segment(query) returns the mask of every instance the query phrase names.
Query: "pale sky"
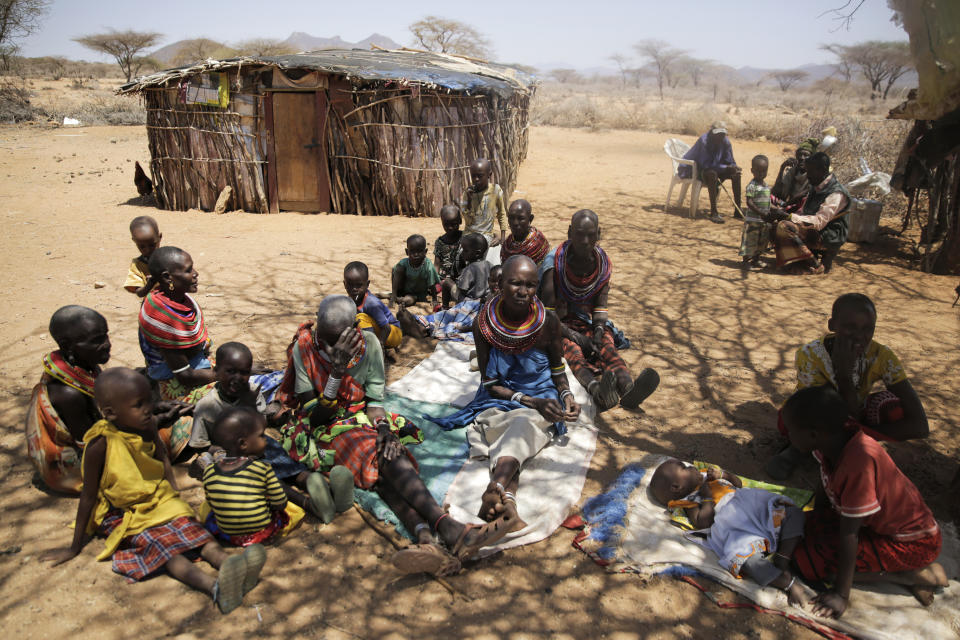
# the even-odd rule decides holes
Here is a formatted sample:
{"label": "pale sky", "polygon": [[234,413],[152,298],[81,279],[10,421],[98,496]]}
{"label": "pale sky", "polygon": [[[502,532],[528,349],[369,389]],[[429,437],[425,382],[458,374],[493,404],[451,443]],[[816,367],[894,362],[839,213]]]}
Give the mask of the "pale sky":
{"label": "pale sky", "polygon": [[735,67],[790,68],[809,63],[831,63],[833,57],[817,48],[822,43],[850,43],[868,40],[906,40],[906,33],[890,22],[892,13],[884,0],[866,0],[847,31],[830,16],[817,17],[823,12],[843,5],[846,0],[809,0],[798,2],[779,0],[659,0],[486,0],[482,2],[442,2],[423,0],[363,0],[351,2],[323,0],[290,0],[274,2],[248,0],[94,0],[55,0],[39,32],[21,42],[24,56],[60,55],[75,59],[110,61],[74,43],[71,38],[112,28],[154,31],[165,34],[160,46],[186,38],[207,37],[228,43],[256,37],[285,39],[294,30],[322,37],[339,36],[353,43],[375,32],[387,36],[403,45],[412,45],[407,25],[430,13],[469,23],[490,39],[497,61],[527,64],[546,70],[558,67],[588,68],[614,66],[607,57],[617,52],[633,56],[632,44],[646,38],[660,38],[696,57],[712,59]]}

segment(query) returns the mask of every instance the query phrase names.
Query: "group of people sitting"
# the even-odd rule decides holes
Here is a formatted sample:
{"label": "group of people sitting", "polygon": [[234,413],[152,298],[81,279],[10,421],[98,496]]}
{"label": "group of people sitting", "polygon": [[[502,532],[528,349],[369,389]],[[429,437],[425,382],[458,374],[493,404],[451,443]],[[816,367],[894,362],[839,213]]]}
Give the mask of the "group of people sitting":
{"label": "group of people sitting", "polygon": [[[745,191],[747,210],[741,208],[741,168],[736,164],[724,122],[716,122],[696,142],[683,157],[696,163],[697,178],[707,189],[710,201],[710,220],[719,223],[725,222],[717,207],[718,194],[725,180],[730,180],[736,216],[745,220],[739,252],[745,267],[754,270],[763,269],[760,259],[772,240],[778,268],[795,274],[822,274],[830,271],[835,257],[847,239],[849,227],[850,194],[830,170],[830,157],[823,151],[817,151],[822,141],[810,137],[799,145],[793,158],[789,158],[782,164],[772,189],[765,181],[769,168],[769,158],[758,154],[751,161],[752,178]],[[677,174],[683,178],[692,178],[692,168],[687,165],[680,165]],[[830,128],[824,134],[836,133]]]}
{"label": "group of people sitting", "polygon": [[[472,183],[460,204],[441,210],[443,232],[434,245],[435,268],[422,235],[407,238],[406,257],[392,271],[390,294],[371,294],[367,265],[352,261],[344,267],[344,294],[323,297],[314,319],[296,328],[281,371],[255,371],[251,350],[238,341],[221,344],[212,359],[207,321],[195,297],[199,276],[189,253],[164,245],[156,220],[138,216],[129,227],[140,254],[133,262],[125,287],[141,299],[137,335],[146,366],[141,369],[107,368],[111,346],[106,319],[94,309],[73,305],[55,311],[48,327],[59,348],[45,356],[26,422],[28,451],[44,483],[53,490],[80,496],[72,545],[54,556],[57,563],[73,559],[95,534],[107,539],[98,559],[112,558],[113,570],[136,581],[165,568],[169,575],[210,595],[224,614],[237,607],[257,582],[267,556],[263,545],[288,533],[309,513],[327,524],[354,502],[354,488],[376,491],[416,541],[391,558],[400,571],[446,575],[524,524],[517,511],[519,479],[524,464],[579,420],[581,409],[568,382],[567,365],[598,411],[636,408],[656,389],[660,377],[650,368],[634,378],[617,350],[629,345],[607,316],[613,265],[602,248],[599,216],[587,209],[573,214],[565,241],[554,249],[534,226],[531,204],[519,199],[504,207],[501,189],[490,182],[490,162],[477,160],[471,167]],[[924,597],[946,580],[933,561],[939,549],[939,531],[918,493],[872,438],[903,439],[926,436],[924,410],[893,353],[871,340],[877,313],[869,299],[854,293],[836,301],[827,336],[797,352],[799,393],[783,409],[782,427],[792,444],[771,462],[770,473],[784,479],[807,451],[820,451],[827,499],[817,499],[817,508],[840,518],[840,529],[816,529],[827,542],[799,543],[812,532],[794,514],[774,572],[748,565],[747,574],[797,594],[787,569],[792,551],[804,577],[839,576],[834,589],[817,600],[823,613],[841,615],[852,580],[880,574],[924,590]],[[455,520],[426,488],[410,448],[423,440],[422,431],[408,418],[386,408],[386,353],[410,338],[451,337],[474,342],[480,383],[473,401],[455,414],[430,419],[444,428],[465,428],[471,456],[489,460],[490,481],[482,494],[477,524]],[[711,526],[710,496],[699,488],[700,478],[679,465],[663,496],[672,501],[699,492],[695,521]],[[189,473],[202,481],[207,499],[199,516],[178,495],[172,464],[190,463]],[[215,577],[188,561],[198,557],[218,569]],[[429,298],[431,314],[415,315],[410,309]],[[867,393],[881,379],[888,389],[878,397]],[[243,547],[242,554],[227,553],[223,545]]]}

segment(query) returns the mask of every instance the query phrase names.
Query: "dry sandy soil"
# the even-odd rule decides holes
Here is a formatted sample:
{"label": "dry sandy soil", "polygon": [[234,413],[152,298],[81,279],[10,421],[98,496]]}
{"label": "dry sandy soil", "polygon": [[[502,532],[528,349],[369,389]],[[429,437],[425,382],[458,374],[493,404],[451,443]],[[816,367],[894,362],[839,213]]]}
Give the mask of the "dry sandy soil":
{"label": "dry sandy soil", "polygon": [[[97,541],[67,565],[51,569],[40,556],[69,542],[76,501],[40,490],[26,456],[21,426],[31,389],[40,376],[40,357],[54,347],[45,327],[53,310],[66,303],[94,306],[109,319],[114,347],[112,365],[140,365],[135,329],[136,300],[120,286],[134,251],[126,226],[133,216],[148,213],[158,218],[166,242],[189,250],[201,274],[199,298],[216,341],[243,339],[264,365],[281,366],[286,343],[324,294],[341,292],[341,267],[349,259],[362,258],[370,265],[375,288],[387,287],[389,266],[403,255],[402,238],[415,231],[434,239],[441,232],[437,220],[285,214],[275,216],[156,211],[134,198],[133,160],[148,160],[144,128],[0,128],[0,252],[3,274],[0,327],[0,475],[4,489],[0,498],[0,617],[5,637],[218,637],[241,633],[272,637],[366,638],[371,637],[643,637],[808,638],[814,634],[777,616],[718,609],[690,586],[670,579],[643,581],[632,575],[608,574],[570,546],[572,532],[561,530],[544,542],[481,561],[450,581],[470,599],[455,597],[427,578],[397,576],[387,561],[393,548],[351,511],[324,528],[312,522],[271,551],[264,579],[235,613],[223,619],[206,598],[165,577],[130,586],[95,559]],[[738,263],[739,225],[688,219],[661,209],[670,168],[662,152],[663,134],[535,128],[517,191],[533,203],[538,225],[554,243],[563,238],[570,215],[583,206],[598,211],[603,225],[602,243],[615,263],[612,315],[635,343],[624,355],[631,367],[655,366],[662,375],[661,387],[638,414],[616,409],[599,419],[600,438],[583,495],[595,495],[643,450],[707,459],[743,475],[761,478],[763,461],[776,450],[775,411],[792,389],[794,348],[824,332],[832,298],[846,291],[864,291],[878,302],[877,338],[901,355],[931,418],[932,436],[924,443],[892,447],[895,457],[931,500],[941,518],[950,516],[943,494],[956,469],[957,445],[957,314],[950,306],[955,279],[925,275],[910,269],[891,238],[875,246],[846,246],[829,277],[809,278],[742,272]],[[776,167],[785,154],[780,144],[734,143],[742,165],[755,153],[767,153]],[[397,378],[428,351],[411,344],[390,373]],[[797,483],[812,485],[815,472],[806,468]]]}

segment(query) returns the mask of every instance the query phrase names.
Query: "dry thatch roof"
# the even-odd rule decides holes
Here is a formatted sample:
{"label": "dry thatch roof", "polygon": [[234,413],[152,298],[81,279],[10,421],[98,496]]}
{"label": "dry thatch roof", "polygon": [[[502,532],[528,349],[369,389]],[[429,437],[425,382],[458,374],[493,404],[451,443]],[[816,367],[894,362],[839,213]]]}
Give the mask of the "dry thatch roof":
{"label": "dry thatch roof", "polygon": [[391,81],[471,94],[496,94],[507,98],[516,93],[528,93],[534,82],[533,77],[512,67],[493,63],[477,61],[452,55],[408,50],[352,50],[330,49],[304,53],[274,56],[249,56],[220,60],[211,60],[184,67],[171,69],[138,78],[120,87],[118,93],[123,94],[136,93],[148,88],[163,86],[170,81],[209,71],[222,71],[257,65],[273,66],[284,70],[301,69],[325,72],[363,81]]}

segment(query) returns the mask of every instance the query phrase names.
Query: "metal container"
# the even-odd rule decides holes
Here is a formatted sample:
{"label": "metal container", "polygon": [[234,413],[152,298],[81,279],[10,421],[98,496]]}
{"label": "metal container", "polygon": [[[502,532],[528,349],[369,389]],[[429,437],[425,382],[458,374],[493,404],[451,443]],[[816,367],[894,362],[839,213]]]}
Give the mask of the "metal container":
{"label": "metal container", "polygon": [[869,199],[852,199],[848,215],[849,229],[847,242],[871,243],[876,240],[879,230],[879,223],[882,210],[882,203],[878,201]]}

